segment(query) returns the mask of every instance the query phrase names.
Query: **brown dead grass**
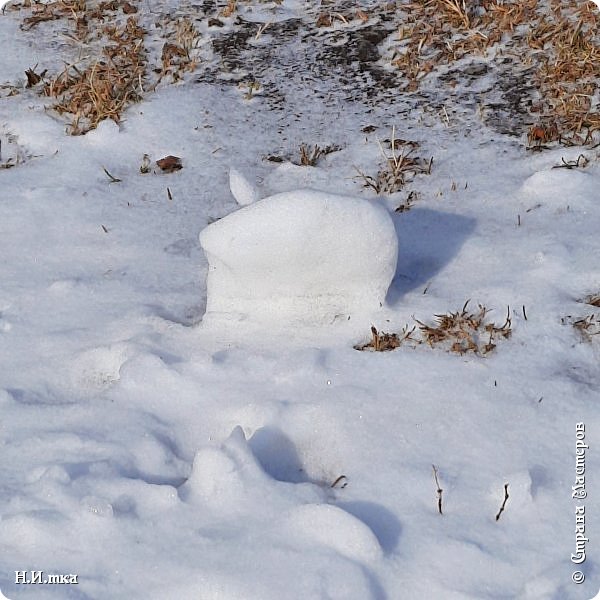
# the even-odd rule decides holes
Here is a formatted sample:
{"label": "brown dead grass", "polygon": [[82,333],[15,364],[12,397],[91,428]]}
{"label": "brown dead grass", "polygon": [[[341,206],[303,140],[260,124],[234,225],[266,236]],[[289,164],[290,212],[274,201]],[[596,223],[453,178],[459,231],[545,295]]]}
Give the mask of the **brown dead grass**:
{"label": "brown dead grass", "polygon": [[433,316],[436,320],[431,325],[415,319],[417,325],[411,328],[407,325],[398,333],[381,333],[375,327],[371,327],[371,339],[364,344],[355,346],[356,350],[387,351],[395,349],[404,344],[416,345],[425,344],[432,348],[441,348],[453,353],[464,354],[471,352],[483,356],[488,354],[494,350],[498,339],[508,339],[512,333],[510,311],[508,311],[505,321],[501,325],[488,321],[486,317],[490,311],[484,305],[478,305],[478,309],[474,312],[468,311],[468,300],[461,310]]}
{"label": "brown dead grass", "polygon": [[145,31],[134,14],[138,11],[137,7],[125,0],[115,0],[96,2],[85,0],[59,0],[45,4],[28,1],[20,7],[25,14],[22,21],[22,29],[29,30],[46,21],[60,21],[61,34],[66,38],[86,47],[85,58],[68,65],[58,74],[47,76],[45,70],[38,74],[34,69],[27,70],[28,87],[34,87],[40,84],[40,93],[54,100],[51,109],[68,118],[67,132],[73,135],[81,135],[94,128],[104,119],[111,119],[118,124],[126,107],[142,98],[147,61],[144,43]]}
{"label": "brown dead grass", "polygon": [[505,34],[511,33],[531,17],[532,8],[537,4],[537,0],[526,0],[522,2],[508,2],[484,0],[481,5],[483,13],[479,15],[473,7],[473,3],[456,0],[415,0],[405,8],[406,17],[398,29],[398,37],[404,49],[391,61],[407,78],[407,91],[415,91],[424,77],[438,67],[450,64],[469,56],[481,56],[501,41]]}
{"label": "brown dead grass", "polygon": [[227,5],[221,10],[219,14],[224,17],[226,18],[231,16],[236,12],[237,8],[237,1],[235,0],[228,0]]}
{"label": "brown dead grass", "polygon": [[[413,0],[407,4],[392,2],[365,9],[340,4],[339,13],[329,4],[323,5],[316,26],[354,27],[378,17],[395,18],[399,21],[397,45],[390,63],[405,77],[404,92],[416,91],[428,75],[459,61],[476,57],[497,60],[510,56],[515,68],[532,69],[532,82],[539,96],[531,107],[532,125],[526,133],[530,147],[540,149],[550,144],[592,144],[600,139],[600,110],[597,105],[600,77],[600,23],[595,5],[591,1],[557,0],[481,0],[477,4],[466,0]],[[73,114],[72,133],[82,133],[103,118],[119,119],[124,106],[142,96],[142,79],[153,77],[147,87],[176,82],[196,68],[199,34],[192,19],[164,17],[161,27],[165,43],[152,70],[144,62],[148,58],[134,46],[126,48],[127,60],[109,58],[102,49],[84,63],[76,63],[52,78],[52,93],[69,82],[75,89],[56,104],[57,112]],[[57,0],[43,3],[38,0],[23,0],[22,4],[9,5],[7,11],[23,11],[22,28],[30,31],[45,22],[60,22],[49,26],[81,45],[101,41],[108,22],[116,29],[123,29],[123,19],[140,13],[135,0]],[[411,156],[405,155],[384,165],[380,173],[363,177],[365,185],[381,191],[400,188],[403,184],[403,173],[424,166]],[[221,17],[233,17],[239,8],[236,0],[221,3]],[[256,88],[250,87],[245,97],[252,98]],[[115,96],[108,102],[107,95]]]}
{"label": "brown dead grass", "polygon": [[186,72],[192,72],[196,69],[198,62],[196,51],[200,35],[190,18],[184,17],[165,24],[165,36],[167,40],[162,47],[161,58],[161,68],[156,70],[158,77],[154,87],[163,81],[174,83],[184,78]]}
{"label": "brown dead grass", "polygon": [[354,346],[355,349],[361,351],[370,350],[380,352],[393,350],[399,347],[404,343],[410,341],[416,344],[421,342],[412,336],[417,326],[410,329],[406,326],[400,333],[389,333],[379,332],[373,325],[371,328],[371,339],[367,342],[363,344]]}
{"label": "brown dead grass", "polygon": [[322,149],[318,145],[314,145],[312,148],[305,144],[301,144],[299,149],[300,155],[300,165],[305,166],[316,166],[319,159],[322,154]]}
{"label": "brown dead grass", "polygon": [[583,301],[586,304],[596,307],[600,307],[600,291],[599,293],[591,294],[585,297]]}
{"label": "brown dead grass", "polygon": [[[370,188],[377,194],[392,194],[399,191],[419,174],[430,174],[433,163],[433,157],[426,159],[413,155],[419,146],[418,142],[399,139],[395,138],[395,128],[392,128],[392,134],[391,139],[378,142],[381,153],[384,160],[380,168],[375,175],[364,174],[358,167],[354,167],[366,188]],[[385,143],[389,148],[384,148]]]}
{"label": "brown dead grass", "polygon": [[342,148],[336,144],[332,144],[322,147],[316,144],[312,146],[304,143],[302,143],[299,148],[299,159],[296,163],[292,158],[292,162],[301,166],[309,166],[313,167],[317,165],[321,158],[338,151]]}
{"label": "brown dead grass", "polygon": [[567,0],[551,0],[549,12],[538,0],[482,0],[479,9],[472,3],[461,0],[415,0],[405,7],[398,33],[399,48],[391,61],[406,78],[406,91],[415,91],[427,75],[439,68],[469,57],[485,56],[494,58],[509,54],[517,61],[516,66],[535,68],[534,83],[540,98],[531,110],[537,121],[528,132],[529,144],[538,148],[547,143],[557,142],[567,145],[585,145],[595,140],[600,129],[600,111],[592,104],[600,82],[600,33],[597,9],[592,2],[574,3]]}
{"label": "brown dead grass", "polygon": [[598,28],[597,15],[590,19],[592,15],[589,4],[584,3],[577,11],[569,10],[561,5],[556,5],[553,18],[542,16],[528,37],[528,46],[541,50],[538,56],[540,62],[536,82],[542,96],[540,107],[540,123],[542,127],[551,128],[554,132],[552,141],[557,140],[569,145],[582,145],[593,141],[595,133],[600,130],[600,111],[591,103],[600,83],[600,32]]}
{"label": "brown dead grass", "polygon": [[585,317],[578,318],[572,321],[572,325],[580,334],[583,340],[591,343],[593,336],[600,334],[600,318],[594,314],[592,314]]}
{"label": "brown dead grass", "polygon": [[424,343],[432,347],[440,345],[447,347],[450,351],[461,354],[472,352],[482,355],[487,354],[496,348],[495,340],[499,338],[509,338],[512,332],[510,315],[508,311],[505,321],[501,326],[491,322],[486,322],[486,317],[489,311],[485,306],[479,304],[477,312],[470,312],[466,309],[470,301],[467,301],[461,310],[435,316],[436,322],[432,325],[428,325],[417,320]]}
{"label": "brown dead grass", "polygon": [[[568,315],[562,318],[561,321],[564,324],[570,324],[580,334],[583,341],[591,342],[594,336],[600,334],[600,315],[592,313],[579,317]],[[600,309],[600,292],[596,292],[585,296],[577,301],[582,304]]]}
{"label": "brown dead grass", "polygon": [[60,114],[70,114],[72,118],[68,131],[73,135],[80,135],[96,127],[102,120],[109,119],[119,123],[123,112],[128,105],[141,99],[143,91],[143,80],[146,62],[143,43],[144,31],[139,25],[136,17],[130,16],[123,27],[105,26],[105,33],[110,41],[102,48],[102,56],[81,71],[75,64],[68,67],[44,86],[44,95],[57,99],[52,108]]}
{"label": "brown dead grass", "polygon": [[95,128],[102,120],[110,119],[119,124],[126,107],[141,100],[146,89],[153,89],[162,81],[172,83],[183,78],[185,73],[195,70],[198,61],[196,51],[200,35],[190,18],[165,18],[157,24],[166,40],[159,55],[160,68],[149,70],[149,52],[146,45],[146,32],[141,23],[142,16],[134,2],[125,0],[60,0],[43,4],[35,0],[26,0],[11,9],[23,11],[22,29],[30,30],[47,21],[57,21],[58,25],[52,25],[63,37],[76,43],[73,52],[86,57],[67,65],[59,74],[47,75],[47,71],[36,72],[35,67],[26,72],[29,87],[35,87],[40,83],[39,92],[55,101],[50,108],[68,119],[67,132],[73,135],[81,135]]}

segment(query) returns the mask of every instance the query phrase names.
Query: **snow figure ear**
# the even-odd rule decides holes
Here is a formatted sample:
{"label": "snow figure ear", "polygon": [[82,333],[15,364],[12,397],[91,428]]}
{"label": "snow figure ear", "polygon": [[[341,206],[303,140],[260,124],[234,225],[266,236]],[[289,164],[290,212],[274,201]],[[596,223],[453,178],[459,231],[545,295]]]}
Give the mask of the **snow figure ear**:
{"label": "snow figure ear", "polygon": [[245,206],[253,203],[259,200],[258,190],[238,171],[232,167],[229,172],[229,183],[231,192],[237,202],[241,206]]}

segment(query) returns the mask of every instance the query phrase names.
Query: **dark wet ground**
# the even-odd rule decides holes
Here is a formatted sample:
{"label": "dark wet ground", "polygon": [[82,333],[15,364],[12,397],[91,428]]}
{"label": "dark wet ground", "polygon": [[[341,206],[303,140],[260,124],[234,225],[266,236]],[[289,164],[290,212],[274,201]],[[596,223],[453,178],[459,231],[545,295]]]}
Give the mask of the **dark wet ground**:
{"label": "dark wet ground", "polygon": [[[536,119],[528,112],[537,92],[531,81],[532,70],[516,70],[514,58],[502,57],[493,61],[474,57],[437,69],[426,78],[416,92],[403,91],[407,83],[383,55],[382,45],[397,29],[397,25],[390,15],[376,23],[335,28],[317,28],[313,21],[297,18],[270,24],[257,41],[258,24],[236,17],[233,31],[211,27],[213,60],[198,69],[195,81],[236,87],[242,82],[257,81],[261,86],[261,95],[269,108],[275,111],[302,111],[299,100],[311,94],[326,106],[347,102],[363,104],[367,108],[392,109],[404,118],[410,118],[426,107],[431,111],[444,111],[463,121],[486,125],[498,133],[521,136]],[[214,14],[214,2],[204,2],[203,7],[207,14]]]}

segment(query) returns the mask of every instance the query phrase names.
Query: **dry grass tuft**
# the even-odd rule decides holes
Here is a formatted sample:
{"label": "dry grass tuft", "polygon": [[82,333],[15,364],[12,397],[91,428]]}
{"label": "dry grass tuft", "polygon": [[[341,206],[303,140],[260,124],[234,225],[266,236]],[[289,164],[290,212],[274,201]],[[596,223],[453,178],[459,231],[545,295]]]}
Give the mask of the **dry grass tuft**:
{"label": "dry grass tuft", "polygon": [[32,68],[30,68],[25,71],[25,73],[27,80],[26,88],[30,88],[33,87],[42,81],[45,76],[47,72],[47,69],[45,69],[39,73],[36,72],[37,64]]}
{"label": "dry grass tuft", "polygon": [[467,310],[468,300],[461,310],[441,315],[435,315],[436,325],[427,325],[417,320],[421,333],[424,342],[431,346],[446,345],[450,351],[462,354],[469,352],[484,355],[492,351],[497,346],[493,341],[499,337],[508,338],[512,332],[510,315],[508,311],[504,324],[500,325],[486,322],[485,318],[489,310],[480,304],[478,310],[472,313]]}
{"label": "dry grass tuft", "polygon": [[[571,314],[561,318],[562,324],[570,324],[578,331],[584,341],[591,342],[593,336],[600,334],[600,315],[591,314],[579,317],[573,317]],[[600,292],[596,292],[585,296],[576,302],[600,309]]]}
{"label": "dry grass tuft", "polygon": [[316,166],[318,160],[322,153],[321,148],[317,145],[315,145],[311,148],[305,144],[301,144],[299,151],[300,151],[300,165],[305,166]]}
{"label": "dry grass tuft", "polygon": [[260,82],[253,80],[243,81],[238,84],[238,89],[244,92],[243,96],[242,96],[244,100],[252,100],[261,90],[261,86]]}
{"label": "dry grass tuft", "polygon": [[317,165],[321,157],[325,157],[329,154],[339,151],[341,147],[335,144],[331,144],[324,147],[321,147],[317,145],[310,146],[304,143],[299,146],[299,160],[296,164],[303,166],[309,166],[313,167]]}
{"label": "dry grass tuft", "polygon": [[591,342],[592,336],[600,334],[600,318],[593,314],[592,314],[585,317],[579,318],[572,322],[573,327],[579,332],[585,341]]}
{"label": "dry grass tuft", "polygon": [[435,316],[436,324],[428,325],[416,319],[418,330],[416,326],[411,329],[407,324],[400,333],[379,333],[375,327],[371,327],[371,340],[364,344],[355,346],[357,350],[387,351],[392,350],[406,343],[410,343],[414,346],[425,343],[431,347],[439,347],[461,355],[470,352],[483,356],[488,354],[496,348],[496,340],[500,338],[507,339],[512,333],[510,313],[508,309],[505,322],[501,325],[486,321],[486,317],[490,310],[480,304],[477,311],[471,312],[467,310],[468,300],[461,310]]}
{"label": "dry grass tuft", "polygon": [[[570,316],[562,319],[562,323],[569,322],[580,333],[584,341],[591,342],[592,340],[592,336],[600,334],[600,316],[596,316],[595,314],[590,314],[583,317],[571,318]],[[578,301],[592,307],[600,308],[600,291],[586,296]]]}
{"label": "dry grass tuft", "polygon": [[420,198],[420,194],[414,190],[411,190],[408,194],[404,202],[403,202],[394,209],[394,212],[402,213],[410,210],[413,206],[415,202]]}
{"label": "dry grass tuft", "polygon": [[465,29],[469,29],[471,25],[471,20],[470,13],[464,0],[437,0],[437,4],[441,10],[447,13],[450,21]]}
{"label": "dry grass tuft", "polygon": [[136,17],[129,17],[124,27],[106,26],[105,31],[110,41],[102,48],[102,57],[97,59],[84,70],[80,70],[74,65],[69,66],[61,73],[44,86],[44,94],[57,100],[52,108],[60,114],[68,114],[73,115],[68,131],[73,135],[81,135],[94,128],[103,120],[109,118],[118,123],[125,108],[130,104],[140,100],[143,92],[142,83],[145,71],[144,30],[139,26]]}
{"label": "dry grass tuft", "polygon": [[226,7],[223,8],[219,14],[221,16],[226,18],[231,16],[236,12],[237,8],[237,1],[235,0],[228,0]]}
{"label": "dry grass tuft", "polygon": [[[167,39],[160,52],[160,46],[151,54],[152,59],[158,58],[160,67],[152,71],[148,69],[149,52],[146,46],[146,31],[142,25],[142,19],[149,20],[148,15],[140,11],[134,0],[57,0],[43,4],[35,0],[27,0],[18,8],[25,13],[21,27],[27,31],[46,21],[58,21],[60,25],[52,26],[54,30],[64,29],[64,24],[70,28],[68,33],[61,31],[62,36],[75,43],[74,49],[80,58],[66,65],[61,73],[48,76],[46,70],[37,73],[37,66],[26,71],[27,87],[40,86],[40,93],[54,100],[51,108],[69,119],[67,131],[74,135],[81,135],[95,128],[105,118],[119,123],[126,108],[133,103],[140,101],[147,89],[153,89],[164,80],[169,84],[178,81],[198,65],[198,47],[200,35],[190,17],[174,18],[167,16],[156,21],[155,26],[161,30],[161,37]],[[149,75],[153,79],[147,83]]]}
{"label": "dry grass tuft", "polygon": [[543,15],[528,34],[527,41],[530,48],[541,51],[536,54],[539,64],[536,81],[542,100],[537,108],[540,114],[539,123],[541,127],[550,128],[554,131],[553,139],[568,145],[583,145],[592,141],[596,132],[600,130],[600,112],[593,105],[593,99],[599,88],[600,76],[600,35],[596,15],[592,16],[589,4],[584,4],[576,10],[558,3],[551,16]]}
{"label": "dry grass tuft", "polygon": [[374,176],[365,174],[356,167],[355,168],[365,187],[370,188],[377,194],[393,194],[402,189],[406,183],[412,181],[417,174],[430,174],[433,162],[433,157],[427,160],[417,156],[411,156],[418,146],[417,142],[397,140],[393,134],[389,151],[385,150],[380,142],[378,142],[382,154],[385,160],[382,166]]}
{"label": "dry grass tuft", "polygon": [[419,344],[419,341],[413,338],[412,335],[416,328],[416,326],[409,330],[407,325],[399,334],[395,333],[389,333],[379,332],[373,325],[371,328],[371,339],[365,344],[353,346],[355,349],[361,351],[370,350],[380,352],[393,350],[401,346],[404,342],[411,341]]}
{"label": "dry grass tuft", "polygon": [[599,293],[591,294],[585,297],[583,300],[584,303],[595,307],[600,307],[600,291]]}
{"label": "dry grass tuft", "polygon": [[597,141],[600,124],[600,113],[596,99],[600,83],[600,33],[597,9],[592,2],[577,3],[564,0],[553,0],[548,4],[532,0],[481,0],[478,7],[464,0],[414,0],[403,8],[403,19],[398,31],[398,45],[391,62],[406,78],[405,91],[416,91],[425,77],[440,68],[464,59],[485,56],[493,60],[509,55],[515,61],[514,69],[533,69],[533,83],[540,97],[530,110],[536,121],[528,133],[529,145],[540,150],[544,144],[584,145]]}
{"label": "dry grass tuft", "polygon": [[158,78],[154,87],[164,79],[168,77],[168,81],[175,82],[183,79],[185,73],[194,71],[198,64],[198,59],[196,55],[200,34],[191,20],[186,17],[169,24],[173,27],[173,31],[168,30],[166,34],[169,40],[173,39],[176,41],[166,41],[163,46],[161,54],[161,68],[157,70]]}

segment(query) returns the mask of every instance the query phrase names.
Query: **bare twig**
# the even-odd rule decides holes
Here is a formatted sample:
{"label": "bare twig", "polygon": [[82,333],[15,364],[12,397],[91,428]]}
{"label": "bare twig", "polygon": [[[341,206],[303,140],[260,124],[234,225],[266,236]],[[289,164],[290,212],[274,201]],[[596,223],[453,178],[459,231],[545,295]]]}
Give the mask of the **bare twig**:
{"label": "bare twig", "polygon": [[563,168],[569,169],[578,168],[582,168],[586,167],[589,163],[589,159],[582,154],[581,153],[575,161],[567,161],[563,158],[561,158],[562,164],[552,166],[552,169]]}
{"label": "bare twig", "polygon": [[344,475],[339,475],[341,476],[337,477],[330,487],[335,489],[337,485],[341,483],[340,489],[344,489],[347,486],[348,482],[347,477]]}
{"label": "bare twig", "polygon": [[121,182],[122,180],[114,176],[104,167],[103,168],[102,166],[103,170],[108,177],[110,181],[110,183],[114,183]]}
{"label": "bare twig", "polygon": [[507,482],[504,486],[504,498],[501,506],[497,514],[496,515],[495,520],[497,521],[499,520],[501,515],[505,509],[506,503],[509,498],[508,489],[509,485]]}

